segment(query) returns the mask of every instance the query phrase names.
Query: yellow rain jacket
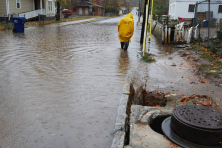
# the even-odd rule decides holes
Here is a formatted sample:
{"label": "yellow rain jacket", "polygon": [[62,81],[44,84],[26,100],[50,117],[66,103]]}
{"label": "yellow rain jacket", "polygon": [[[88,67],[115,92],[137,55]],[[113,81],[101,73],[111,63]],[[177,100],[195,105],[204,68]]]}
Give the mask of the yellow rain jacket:
{"label": "yellow rain jacket", "polygon": [[133,15],[134,14],[130,13],[128,15],[120,20],[118,24],[118,30],[119,34],[118,36],[121,42],[126,42],[131,40],[129,39],[133,36],[134,28],[134,24]]}

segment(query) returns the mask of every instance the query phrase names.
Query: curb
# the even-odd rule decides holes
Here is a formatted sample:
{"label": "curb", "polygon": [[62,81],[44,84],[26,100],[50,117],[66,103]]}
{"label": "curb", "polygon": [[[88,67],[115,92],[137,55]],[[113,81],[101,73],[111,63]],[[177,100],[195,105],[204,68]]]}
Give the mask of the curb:
{"label": "curb", "polygon": [[124,146],[126,131],[126,124],[128,120],[128,115],[126,114],[128,101],[129,101],[130,88],[130,84],[128,82],[124,84],[122,92],[123,93],[120,100],[120,104],[119,105],[117,114],[116,119],[114,130],[114,136],[113,141],[111,147],[112,148],[123,148]]}

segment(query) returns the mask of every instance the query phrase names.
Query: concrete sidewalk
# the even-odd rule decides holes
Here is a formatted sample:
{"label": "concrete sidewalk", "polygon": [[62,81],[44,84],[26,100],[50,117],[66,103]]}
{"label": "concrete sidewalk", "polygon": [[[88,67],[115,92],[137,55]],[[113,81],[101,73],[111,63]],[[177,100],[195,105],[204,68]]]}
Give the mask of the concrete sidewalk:
{"label": "concrete sidewalk", "polygon": [[62,26],[71,25],[81,23],[90,21],[101,20],[98,18],[92,18],[88,19],[80,20],[76,21],[64,22],[58,24],[54,24],[52,25],[57,25]]}

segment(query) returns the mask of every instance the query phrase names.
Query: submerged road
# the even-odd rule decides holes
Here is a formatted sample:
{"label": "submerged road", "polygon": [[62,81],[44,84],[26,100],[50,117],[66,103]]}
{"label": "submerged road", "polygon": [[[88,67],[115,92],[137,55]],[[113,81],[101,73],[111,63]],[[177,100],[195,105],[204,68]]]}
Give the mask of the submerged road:
{"label": "submerged road", "polygon": [[[187,63],[177,54],[177,50],[171,46],[164,46],[160,44],[153,38],[150,46],[151,52],[156,55],[156,62],[151,64],[145,64],[141,62],[138,52],[141,51],[140,38],[141,26],[137,26],[137,21],[136,12],[134,8],[135,32],[130,45],[127,51],[123,51],[120,47],[118,36],[117,27],[120,17],[85,24],[71,25],[51,25],[43,27],[32,27],[26,28],[24,34],[14,34],[10,31],[0,32],[0,141],[0,147],[3,148],[103,148],[109,148],[112,142],[114,125],[118,106],[122,91],[123,85],[126,79],[127,74],[131,73],[132,79],[140,85],[146,81],[149,89],[164,89],[173,92],[172,88],[176,87],[175,91],[183,90],[181,93],[191,94],[196,92],[200,92],[211,94],[209,89],[215,89],[215,97],[219,96],[215,87],[208,84],[202,87],[198,85],[191,86],[189,82],[196,78],[192,73],[188,71],[189,67]],[[174,62],[183,63],[184,67],[175,67],[169,66]]]}
{"label": "submerged road", "polygon": [[127,72],[133,64],[136,58],[136,54],[139,49],[136,44],[130,47],[128,52],[122,51],[120,47],[118,36],[117,27],[119,20],[123,17],[119,17],[110,19],[86,24],[70,25],[66,27],[66,24],[56,25],[51,25],[43,27],[32,27],[26,28],[24,34],[14,34],[10,31],[0,32],[0,109],[0,147],[21,148],[100,148],[106,148],[110,147],[112,142],[114,125],[118,106],[123,86]]}

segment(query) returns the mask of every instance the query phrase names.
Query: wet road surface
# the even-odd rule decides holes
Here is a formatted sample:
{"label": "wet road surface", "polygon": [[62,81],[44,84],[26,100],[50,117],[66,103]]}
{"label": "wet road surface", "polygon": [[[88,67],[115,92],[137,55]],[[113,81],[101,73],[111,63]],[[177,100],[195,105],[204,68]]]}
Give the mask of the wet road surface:
{"label": "wet road surface", "polygon": [[0,147],[23,148],[56,148],[95,148],[102,147],[107,148],[111,146],[113,135],[114,124],[120,97],[127,72],[132,66],[137,53],[136,49],[125,52],[120,49],[117,30],[117,25],[121,17],[110,19],[93,23],[64,26],[64,24],[41,27],[32,27],[26,28],[24,34],[14,34],[10,31],[0,32],[0,100],[0,117]]}
{"label": "wet road surface", "polygon": [[[104,20],[86,24],[71,25],[67,26],[61,25],[53,25],[42,27],[34,27],[26,28],[24,34],[14,34],[10,31],[6,32],[0,32],[0,107],[0,146],[4,148],[8,147],[13,148],[77,148],[106,148],[110,147],[112,142],[115,119],[123,85],[126,79],[128,73],[147,82],[149,89],[168,89],[173,92],[172,87],[186,91],[183,93],[190,93],[186,88],[206,93],[205,86],[191,86],[187,79],[197,79],[190,71],[186,71],[190,68],[187,63],[177,55],[177,49],[170,46],[162,46],[153,37],[150,47],[152,53],[157,55],[156,59],[157,63],[147,64],[141,62],[138,52],[142,49],[139,43],[141,27],[136,25],[137,19],[134,10],[135,32],[130,45],[128,51],[121,50],[118,38],[117,27],[118,22],[122,17]],[[180,69],[179,67],[170,67],[171,61],[167,59],[173,56],[173,60],[184,63],[185,67]],[[214,89],[213,85],[207,84],[212,89]],[[180,79],[183,75],[184,79]],[[204,87],[204,91],[200,88]],[[220,94],[213,94],[217,96]]]}

